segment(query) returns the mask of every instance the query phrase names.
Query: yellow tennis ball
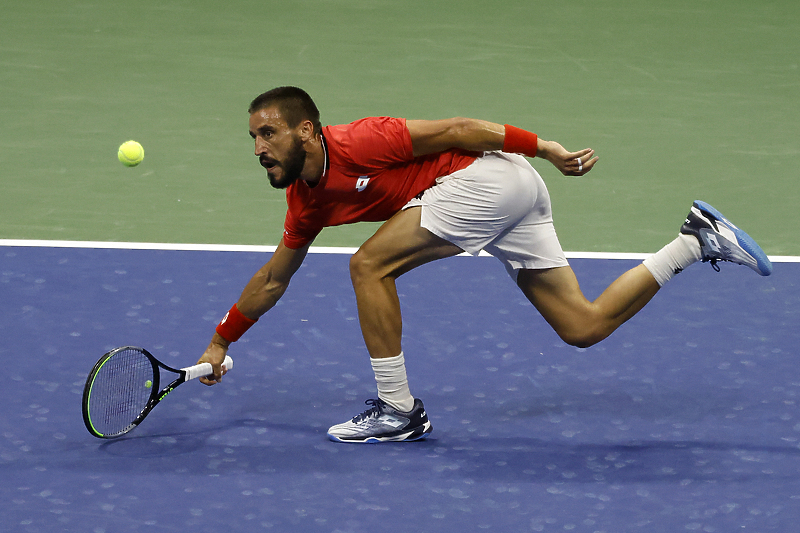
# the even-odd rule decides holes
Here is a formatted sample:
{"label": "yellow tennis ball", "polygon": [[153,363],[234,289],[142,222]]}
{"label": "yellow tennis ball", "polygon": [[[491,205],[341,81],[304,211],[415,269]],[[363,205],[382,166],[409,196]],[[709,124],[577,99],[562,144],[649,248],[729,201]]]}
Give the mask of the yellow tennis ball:
{"label": "yellow tennis ball", "polygon": [[142,162],[144,158],[144,149],[138,142],[131,140],[124,143],[119,147],[118,156],[119,161],[124,165],[130,167],[136,166]]}
{"label": "yellow tennis ball", "polygon": [[149,389],[150,388],[152,387],[152,382],[151,380],[147,380],[145,383],[145,387]]}

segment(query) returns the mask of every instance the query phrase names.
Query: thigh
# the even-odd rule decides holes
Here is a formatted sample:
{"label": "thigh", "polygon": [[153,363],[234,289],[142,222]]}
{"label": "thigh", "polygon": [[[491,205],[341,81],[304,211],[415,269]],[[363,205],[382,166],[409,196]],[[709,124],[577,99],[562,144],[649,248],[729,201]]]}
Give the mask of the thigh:
{"label": "thigh", "polygon": [[457,255],[464,250],[446,240],[435,235],[420,225],[421,215],[421,207],[411,207],[399,212],[381,226],[376,233],[361,246],[354,257],[354,262],[360,264],[379,275],[396,277],[418,266],[434,260]]}
{"label": "thigh", "polygon": [[540,270],[520,269],[517,279],[517,284],[527,298],[551,326],[559,333],[565,328],[581,322],[592,315],[591,303],[585,297],[581,290],[576,276],[570,266],[560,267]]}

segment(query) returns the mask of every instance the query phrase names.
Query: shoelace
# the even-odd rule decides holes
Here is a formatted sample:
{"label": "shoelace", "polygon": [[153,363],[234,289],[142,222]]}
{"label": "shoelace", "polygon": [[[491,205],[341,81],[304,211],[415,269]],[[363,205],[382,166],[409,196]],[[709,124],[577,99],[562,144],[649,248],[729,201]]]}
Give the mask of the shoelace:
{"label": "shoelace", "polygon": [[384,402],[379,399],[369,399],[365,401],[365,404],[373,406],[371,408],[356,416],[352,420],[353,423],[359,423],[369,418],[378,416],[382,413]]}
{"label": "shoelace", "polygon": [[716,272],[720,272],[720,268],[717,264],[717,262],[721,260],[726,261],[723,259],[710,258],[708,259],[703,259],[702,262],[708,262]]}

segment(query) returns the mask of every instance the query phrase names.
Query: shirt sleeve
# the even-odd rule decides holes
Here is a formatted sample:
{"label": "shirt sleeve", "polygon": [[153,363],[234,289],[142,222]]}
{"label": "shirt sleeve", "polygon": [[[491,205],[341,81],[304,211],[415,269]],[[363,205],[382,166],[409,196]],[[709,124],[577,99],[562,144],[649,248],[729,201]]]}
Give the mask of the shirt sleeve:
{"label": "shirt sleeve", "polygon": [[283,240],[284,245],[288,248],[295,250],[301,248],[307,244],[313,241],[316,236],[312,237],[298,234],[297,232],[292,231],[288,229],[284,229]]}
{"label": "shirt sleeve", "polygon": [[407,128],[405,119],[388,117],[369,117],[349,124],[338,140],[343,153],[348,156],[353,166],[364,169],[380,169],[400,163],[404,163],[413,160],[413,151],[410,133]]}
{"label": "shirt sleeve", "polygon": [[298,249],[313,241],[323,228],[322,225],[310,224],[309,217],[298,217],[294,216],[291,209],[288,209],[285,218],[283,236],[284,245],[292,249]]}

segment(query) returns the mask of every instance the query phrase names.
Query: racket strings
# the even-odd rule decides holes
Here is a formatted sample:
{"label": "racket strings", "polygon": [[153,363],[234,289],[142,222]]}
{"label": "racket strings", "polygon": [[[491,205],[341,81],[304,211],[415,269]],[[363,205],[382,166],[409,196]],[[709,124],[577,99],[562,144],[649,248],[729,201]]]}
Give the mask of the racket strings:
{"label": "racket strings", "polygon": [[88,411],[92,426],[102,435],[112,435],[121,432],[131,425],[147,404],[154,389],[157,385],[155,374],[156,370],[147,356],[137,350],[129,349],[114,353],[98,370],[92,382],[88,405]]}

